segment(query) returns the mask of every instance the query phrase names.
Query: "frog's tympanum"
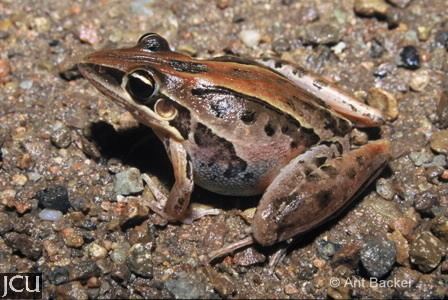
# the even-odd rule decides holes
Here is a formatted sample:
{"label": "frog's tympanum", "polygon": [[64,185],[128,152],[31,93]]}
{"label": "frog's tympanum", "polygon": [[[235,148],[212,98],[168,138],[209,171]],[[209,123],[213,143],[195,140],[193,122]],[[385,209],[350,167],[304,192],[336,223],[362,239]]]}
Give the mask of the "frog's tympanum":
{"label": "frog's tympanum", "polygon": [[141,37],[136,46],[129,48],[99,51],[87,56],[79,66],[80,71],[95,87],[129,112],[141,123],[151,128],[163,143],[173,166],[175,182],[168,196],[151,187],[158,201],[151,204],[152,210],[171,221],[180,221],[186,216],[194,183],[206,189],[220,194],[243,196],[262,194],[252,225],[253,239],[261,245],[271,245],[312,229],[326,221],[347,205],[352,198],[375,177],[387,163],[389,156],[389,142],[385,140],[374,141],[357,148],[351,146],[349,136],[353,126],[364,127],[378,126],[384,121],[380,112],[354,99],[351,95],[325,80],[285,61],[270,59],[249,60],[231,56],[200,60],[171,50],[166,40],[157,34],[151,33]]}

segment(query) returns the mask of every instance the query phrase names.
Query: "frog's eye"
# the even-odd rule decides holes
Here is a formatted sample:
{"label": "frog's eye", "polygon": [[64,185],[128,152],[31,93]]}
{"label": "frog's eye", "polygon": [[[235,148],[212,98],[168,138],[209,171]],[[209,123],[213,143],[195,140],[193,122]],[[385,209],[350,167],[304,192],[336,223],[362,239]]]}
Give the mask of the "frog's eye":
{"label": "frog's eye", "polygon": [[155,93],[156,89],[156,85],[154,80],[151,74],[144,70],[137,70],[127,75],[127,79],[125,82],[125,89],[135,101],[141,104],[148,104],[152,97]]}
{"label": "frog's eye", "polygon": [[145,50],[152,51],[152,52],[159,51],[170,51],[170,48],[168,43],[164,38],[159,35],[155,33],[147,33],[140,37],[138,44],[139,45]]}
{"label": "frog's eye", "polygon": [[177,114],[177,109],[172,105],[171,101],[168,100],[163,98],[159,98],[161,99],[158,99],[156,103],[155,102],[154,110],[159,116],[166,120],[171,120],[175,118]]}

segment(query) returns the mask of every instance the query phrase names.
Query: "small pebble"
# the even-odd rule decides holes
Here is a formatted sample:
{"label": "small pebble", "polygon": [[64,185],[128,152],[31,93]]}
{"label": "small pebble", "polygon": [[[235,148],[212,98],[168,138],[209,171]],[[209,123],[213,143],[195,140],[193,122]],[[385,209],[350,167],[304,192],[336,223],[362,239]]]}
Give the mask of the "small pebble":
{"label": "small pebble", "polygon": [[338,43],[342,38],[343,30],[335,24],[331,23],[324,23],[318,22],[320,23],[312,23],[305,27],[305,34],[302,41],[306,44],[315,44],[334,45]]}
{"label": "small pebble", "polygon": [[116,246],[110,254],[110,257],[112,261],[116,264],[122,264],[126,262],[126,260],[130,246],[128,243],[124,242],[122,242]]}
{"label": "small pebble", "polygon": [[137,275],[146,278],[151,278],[153,273],[153,264],[151,251],[152,245],[151,243],[144,244],[140,243],[136,243],[130,248],[129,253],[127,259],[127,264],[130,270]]}
{"label": "small pebble", "polygon": [[64,242],[68,247],[75,248],[79,248],[84,244],[84,240],[82,236],[77,231],[72,228],[66,228],[61,231],[61,232]]}
{"label": "small pebble", "polygon": [[437,106],[437,120],[440,126],[440,128],[444,129],[448,127],[448,86],[446,91],[445,89],[441,94],[441,96]]}
{"label": "small pebble", "polygon": [[59,285],[65,283],[69,281],[69,270],[67,267],[63,266],[55,266],[54,268],[50,269],[51,270],[47,273],[48,279],[51,283],[55,285]]}
{"label": "small pebble", "polygon": [[54,222],[60,220],[63,216],[63,214],[58,210],[48,209],[44,208],[39,214],[39,218],[45,221],[50,221]]}
{"label": "small pebble", "polygon": [[354,5],[354,9],[355,13],[361,16],[368,17],[380,16],[381,17],[386,17],[389,9],[389,6],[385,1],[381,0],[355,0]]}
{"label": "small pebble", "polygon": [[7,214],[3,212],[0,212],[0,235],[2,235],[6,233],[7,232],[11,231],[14,227],[13,221],[11,217]]}
{"label": "small pebble", "polygon": [[431,230],[433,234],[439,238],[442,242],[448,243],[448,218],[444,216],[440,216],[432,220]]}
{"label": "small pebble", "polygon": [[21,82],[20,82],[19,86],[21,87],[19,88],[26,90],[30,89],[33,85],[33,81],[31,80],[25,80]]}
{"label": "small pebble", "polygon": [[406,46],[401,50],[400,55],[401,62],[400,60],[399,66],[401,66],[410,70],[415,70],[419,68],[420,68],[420,57],[417,48],[413,46]]}
{"label": "small pebble", "polygon": [[371,45],[369,50],[369,54],[371,58],[379,58],[384,54],[385,50],[383,44],[379,41],[375,39],[373,41],[372,39]]}
{"label": "small pebble", "polygon": [[262,254],[257,251],[252,247],[250,247],[246,249],[235,254],[234,258],[233,260],[236,265],[243,266],[249,266],[254,265],[259,263],[263,263],[266,259],[266,257]]}
{"label": "small pebble", "polygon": [[23,186],[27,183],[28,179],[26,175],[22,174],[16,174],[12,176],[12,184],[18,186]]}
{"label": "small pebble", "polygon": [[38,260],[42,255],[42,246],[40,242],[29,236],[25,234],[21,234],[14,232],[8,232],[3,237],[5,244],[14,250],[20,252],[24,256],[34,261]]}
{"label": "small pebble", "polygon": [[408,242],[405,238],[399,231],[396,230],[391,233],[387,234],[388,239],[394,243],[396,250],[396,260],[398,264],[402,265],[406,265],[408,264],[409,256],[409,246]]}
{"label": "small pebble", "polygon": [[443,30],[438,31],[435,36],[435,41],[437,46],[443,48],[448,49],[448,30],[443,29]]}
{"label": "small pebble", "polygon": [[351,131],[350,136],[351,140],[354,145],[365,145],[368,141],[368,134],[355,128]]}
{"label": "small pebble", "polygon": [[413,74],[413,76],[410,81],[409,85],[412,90],[418,92],[422,92],[427,86],[430,80],[430,78],[427,71],[425,70],[419,70]]}
{"label": "small pebble", "polygon": [[327,260],[333,256],[341,247],[341,245],[328,241],[321,239],[316,242],[317,248],[317,249],[319,256]]}
{"label": "small pebble", "polygon": [[65,186],[52,186],[40,191],[36,192],[36,197],[40,206],[44,208],[52,209],[61,211],[62,213],[66,213],[70,207],[68,192]]}
{"label": "small pebble", "polygon": [[433,159],[433,154],[428,151],[424,150],[423,150],[419,152],[412,152],[408,155],[412,162],[413,161],[415,166],[422,166],[432,161]]}
{"label": "small pebble", "polygon": [[79,32],[79,39],[83,42],[93,45],[93,44],[97,44],[99,42],[99,38],[97,30],[93,27],[94,26],[82,24],[80,27]]}
{"label": "small pebble", "polygon": [[409,5],[409,3],[413,0],[386,0],[393,5],[398,6],[396,7],[404,8]]}
{"label": "small pebble", "polygon": [[90,243],[88,247],[88,252],[90,257],[96,260],[97,259],[105,258],[108,254],[108,252],[105,248],[100,245],[96,243]]}
{"label": "small pebble", "polygon": [[360,254],[362,264],[370,276],[380,278],[384,276],[389,273],[395,263],[396,259],[396,250],[395,246],[393,242],[388,240],[372,239],[367,241]]}
{"label": "small pebble", "polygon": [[11,69],[8,61],[4,59],[0,59],[0,83],[2,83],[7,82],[11,71]]}
{"label": "small pebble", "polygon": [[239,33],[239,37],[247,47],[251,47],[252,48],[256,47],[259,43],[261,39],[261,35],[259,31],[255,30],[243,30]]}
{"label": "small pebble", "polygon": [[59,72],[59,76],[63,79],[67,81],[69,81],[76,80],[82,78],[82,76],[76,65],[64,70],[63,70]]}
{"label": "small pebble", "polygon": [[290,44],[290,43],[287,39],[283,38],[282,38],[275,40],[272,44],[272,50],[277,53],[280,54],[288,51],[291,49]]}
{"label": "small pebble", "polygon": [[448,154],[448,129],[447,129],[436,132],[434,132],[431,137],[430,144],[431,149],[438,153]]}
{"label": "small pebble", "polygon": [[184,272],[180,272],[175,279],[171,279],[165,282],[165,288],[173,295],[175,299],[194,299],[215,298],[216,296],[207,291],[207,287],[205,283],[197,279],[193,276]]}
{"label": "small pebble", "polygon": [[419,26],[417,27],[417,31],[418,39],[421,41],[427,41],[429,39],[431,31],[431,28],[427,26]]}
{"label": "small pebble", "polygon": [[140,172],[137,168],[130,168],[126,170],[115,175],[115,184],[114,191],[119,195],[129,195],[138,193],[143,191],[144,188]]}
{"label": "small pebble", "polygon": [[383,198],[387,200],[392,200],[395,194],[392,184],[390,181],[383,178],[381,178],[377,180],[376,185],[376,192]]}
{"label": "small pebble", "polygon": [[417,195],[414,205],[415,209],[424,217],[433,217],[434,215],[432,211],[432,208],[439,205],[439,199],[438,195],[432,192],[428,191],[426,191],[421,194]]}
{"label": "small pebble", "polygon": [[410,259],[413,264],[417,266],[420,271],[425,272],[429,272],[437,267],[441,261],[443,254],[444,245],[439,239],[429,232],[426,231],[419,234],[411,245],[410,250]]}
{"label": "small pebble", "polygon": [[398,116],[398,104],[395,96],[388,92],[382,89],[378,88],[370,88],[367,100],[368,104],[373,107],[378,109],[383,112],[388,120],[391,121],[395,120]]}
{"label": "small pebble", "polygon": [[63,125],[58,125],[52,133],[50,139],[53,145],[59,148],[66,148],[70,145],[72,140],[71,136],[71,132],[69,128]]}

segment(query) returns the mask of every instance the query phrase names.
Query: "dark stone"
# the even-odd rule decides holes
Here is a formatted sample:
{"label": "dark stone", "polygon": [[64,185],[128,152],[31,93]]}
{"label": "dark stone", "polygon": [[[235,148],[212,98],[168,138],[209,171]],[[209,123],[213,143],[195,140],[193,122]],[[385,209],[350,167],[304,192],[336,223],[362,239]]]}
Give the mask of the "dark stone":
{"label": "dark stone", "polygon": [[52,186],[40,191],[36,193],[36,197],[38,201],[40,207],[58,210],[64,213],[66,213],[71,206],[70,204],[68,192],[66,187],[57,185],[56,186]]}
{"label": "dark stone", "polygon": [[53,145],[57,147],[58,148],[66,148],[70,145],[72,141],[71,136],[71,132],[69,128],[65,126],[58,126],[52,133],[50,139]]}
{"label": "dark stone", "polygon": [[62,71],[59,73],[60,77],[65,80],[68,81],[76,80],[82,78],[82,76],[77,66],[75,65],[70,68]]}
{"label": "dark stone", "polygon": [[375,39],[373,40],[372,40],[370,49],[369,53],[371,58],[380,58],[383,54],[385,50],[384,47],[381,42]]}
{"label": "dark stone", "polygon": [[56,266],[56,267],[52,269],[47,273],[48,279],[50,282],[51,283],[55,285],[59,285],[65,283],[69,281],[69,271],[66,267]]}
{"label": "dark stone", "polygon": [[361,262],[363,266],[369,275],[375,277],[380,278],[384,276],[390,272],[396,260],[396,252],[395,245],[392,241],[386,240],[376,239],[372,239],[367,241],[360,254]]}
{"label": "dark stone", "polygon": [[90,202],[86,199],[82,197],[73,197],[75,198],[70,198],[69,201],[72,208],[76,211],[80,211],[84,213],[86,213],[89,211],[90,207]]}
{"label": "dark stone", "polygon": [[2,212],[0,212],[0,235],[2,235],[10,231],[14,228],[14,224],[12,222],[11,218],[6,213]]}
{"label": "dark stone", "polygon": [[40,242],[36,240],[25,234],[20,234],[15,232],[12,232],[5,234],[4,239],[5,243],[11,248],[16,251],[28,258],[35,261],[41,257],[42,253],[42,246]]}
{"label": "dark stone", "polygon": [[448,49],[448,31],[446,30],[441,30],[436,33],[435,40],[437,46],[439,47],[443,47],[446,49]]}
{"label": "dark stone", "polygon": [[101,270],[95,262],[90,260],[86,260],[78,263],[70,269],[70,280],[84,280],[94,276],[98,276],[101,274]]}
{"label": "dark stone", "polygon": [[151,278],[153,274],[153,266],[151,250],[151,243],[146,244],[138,243],[133,245],[129,251],[129,255],[127,258],[127,264],[131,272],[146,278]]}
{"label": "dark stone", "polygon": [[434,206],[438,206],[439,204],[439,200],[438,195],[432,192],[428,191],[426,191],[416,197],[414,205],[415,209],[424,217],[433,217],[434,215],[432,209]]}
{"label": "dark stone", "polygon": [[411,70],[415,70],[419,68],[420,68],[420,57],[417,48],[413,46],[406,46],[401,50],[400,55],[401,61],[400,66]]}

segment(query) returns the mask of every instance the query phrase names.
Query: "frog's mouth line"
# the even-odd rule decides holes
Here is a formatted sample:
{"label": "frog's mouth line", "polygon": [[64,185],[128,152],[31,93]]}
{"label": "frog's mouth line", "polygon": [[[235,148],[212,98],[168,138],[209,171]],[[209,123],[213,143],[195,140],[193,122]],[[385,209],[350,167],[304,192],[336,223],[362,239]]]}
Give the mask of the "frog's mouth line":
{"label": "frog's mouth line", "polygon": [[100,82],[102,85],[109,86],[120,87],[123,79],[126,73],[115,68],[112,68],[96,64],[88,63],[78,63],[78,67],[82,75],[87,78],[96,82]]}

